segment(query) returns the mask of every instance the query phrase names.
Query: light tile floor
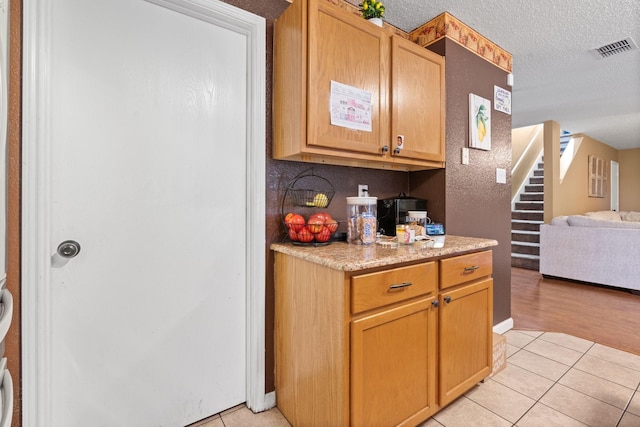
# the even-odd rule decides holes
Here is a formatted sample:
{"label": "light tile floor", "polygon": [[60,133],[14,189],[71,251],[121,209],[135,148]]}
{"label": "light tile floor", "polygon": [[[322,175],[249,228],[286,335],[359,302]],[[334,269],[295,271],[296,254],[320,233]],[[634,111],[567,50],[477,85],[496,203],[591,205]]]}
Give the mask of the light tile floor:
{"label": "light tile floor", "polygon": [[[426,421],[419,427],[480,427],[484,426],[497,427],[555,427],[589,426],[596,427],[623,427],[640,426],[640,356],[624,352],[565,334],[513,330],[506,333],[508,362],[506,368],[477,386]],[[255,415],[243,405],[240,405],[197,424],[197,427],[288,427],[288,422],[276,408]]]}

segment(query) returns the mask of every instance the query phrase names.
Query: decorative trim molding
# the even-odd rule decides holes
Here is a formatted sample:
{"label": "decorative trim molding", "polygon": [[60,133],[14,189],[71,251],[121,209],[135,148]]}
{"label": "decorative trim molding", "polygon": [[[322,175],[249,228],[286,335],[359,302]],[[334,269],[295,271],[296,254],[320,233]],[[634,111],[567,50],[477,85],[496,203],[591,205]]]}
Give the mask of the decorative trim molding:
{"label": "decorative trim molding", "polygon": [[512,55],[474,30],[470,27],[449,13],[445,12],[409,33],[409,39],[424,47],[428,46],[437,41],[445,37],[459,44],[480,57],[511,74],[512,70]]}

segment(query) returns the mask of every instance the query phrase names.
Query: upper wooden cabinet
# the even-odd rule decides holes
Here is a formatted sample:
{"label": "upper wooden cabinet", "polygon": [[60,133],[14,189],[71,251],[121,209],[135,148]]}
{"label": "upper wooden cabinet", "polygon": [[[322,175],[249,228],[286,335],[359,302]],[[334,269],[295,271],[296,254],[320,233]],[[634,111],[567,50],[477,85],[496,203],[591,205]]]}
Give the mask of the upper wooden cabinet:
{"label": "upper wooden cabinet", "polygon": [[[279,159],[396,170],[417,170],[444,167],[444,59],[440,56],[351,14],[324,0],[295,0],[276,22],[274,44],[273,127],[274,142],[273,157]],[[370,96],[370,101],[361,103],[356,96],[344,96],[356,102],[355,112],[369,107],[370,129],[356,129],[332,123],[331,107],[339,106],[337,92],[332,90],[332,84]]]}
{"label": "upper wooden cabinet", "polygon": [[[444,58],[416,44],[394,35],[392,39],[392,89],[391,128],[393,155],[406,160],[420,160],[438,162],[445,162],[445,82]],[[397,150],[398,136],[403,137],[402,149]]]}

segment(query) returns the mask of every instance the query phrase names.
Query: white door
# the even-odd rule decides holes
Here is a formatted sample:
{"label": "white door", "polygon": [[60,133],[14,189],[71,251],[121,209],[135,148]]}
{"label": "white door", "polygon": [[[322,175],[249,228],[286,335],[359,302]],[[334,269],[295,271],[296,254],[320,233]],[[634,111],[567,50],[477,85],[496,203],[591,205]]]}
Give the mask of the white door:
{"label": "white door", "polygon": [[[24,267],[25,283],[37,308],[28,313],[36,343],[29,348],[29,330],[24,355],[38,361],[25,364],[25,426],[183,426],[247,400],[247,298],[252,278],[250,244],[264,249],[264,237],[252,237],[256,211],[256,183],[248,140],[254,137],[250,122],[254,97],[250,79],[253,41],[231,24],[220,24],[218,10],[205,10],[215,1],[169,1],[162,5],[141,1],[33,0],[31,10],[46,24],[33,42],[37,53],[35,79],[44,78],[25,91],[35,90],[33,110],[26,112],[25,122],[43,121],[43,127],[25,134],[24,145],[41,164],[45,171],[25,170],[26,193],[25,210],[27,227],[24,259],[31,255],[37,259]],[[65,257],[59,243],[70,240],[78,243],[81,251],[73,258]],[[258,148],[264,152],[264,138]]]}
{"label": "white door", "polygon": [[619,163],[615,161],[611,161],[610,164],[611,188],[610,187],[611,193],[611,211],[619,211]]}

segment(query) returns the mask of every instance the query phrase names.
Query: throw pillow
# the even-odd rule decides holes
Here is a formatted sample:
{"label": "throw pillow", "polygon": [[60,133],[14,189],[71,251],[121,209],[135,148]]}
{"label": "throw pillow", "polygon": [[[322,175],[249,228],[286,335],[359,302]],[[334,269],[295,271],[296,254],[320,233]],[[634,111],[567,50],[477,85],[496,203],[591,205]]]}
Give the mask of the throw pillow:
{"label": "throw pillow", "polygon": [[629,211],[631,212],[626,212],[622,214],[621,215],[623,221],[640,222],[640,212],[639,212]]}
{"label": "throw pillow", "polygon": [[572,216],[568,216],[567,220],[570,226],[588,227],[611,228],[639,229],[640,229],[640,222],[615,221],[611,221],[601,220],[594,218],[582,215],[576,215]]}
{"label": "throw pillow", "polygon": [[568,216],[557,216],[559,217],[554,217],[551,222],[551,225],[556,225],[567,226],[569,225],[567,220]]}
{"label": "throw pillow", "polygon": [[619,212],[615,211],[596,211],[594,212],[588,212],[584,214],[586,216],[601,220],[615,220],[619,221],[621,220],[621,216]]}

